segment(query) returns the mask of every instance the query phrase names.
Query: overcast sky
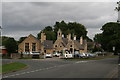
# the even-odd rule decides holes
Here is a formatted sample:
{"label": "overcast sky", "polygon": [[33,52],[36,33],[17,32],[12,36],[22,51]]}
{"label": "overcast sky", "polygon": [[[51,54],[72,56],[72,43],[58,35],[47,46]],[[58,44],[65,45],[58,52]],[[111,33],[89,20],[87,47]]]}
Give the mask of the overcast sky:
{"label": "overcast sky", "polygon": [[30,35],[28,34],[34,34],[32,35],[37,36],[37,33],[45,27],[48,26],[52,26],[54,25],[56,21],[60,21],[64,20],[66,22],[77,22],[82,24],[87,28],[88,32],[88,36],[92,39],[96,33],[100,33],[101,31],[100,29],[105,23],[110,22],[115,22],[117,19],[117,12],[114,11],[115,7],[117,6],[116,3],[117,2],[3,2],[2,7],[2,24],[3,28],[2,31],[2,35],[13,37],[17,40],[21,37],[26,36]]}

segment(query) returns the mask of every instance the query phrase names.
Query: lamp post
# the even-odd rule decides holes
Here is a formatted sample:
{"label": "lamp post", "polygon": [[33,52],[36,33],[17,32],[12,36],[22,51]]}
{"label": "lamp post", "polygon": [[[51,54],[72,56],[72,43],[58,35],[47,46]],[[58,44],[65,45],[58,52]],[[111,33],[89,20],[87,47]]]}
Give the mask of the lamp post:
{"label": "lamp post", "polygon": [[118,12],[118,18],[117,22],[120,22],[120,1],[117,2],[118,6],[114,9]]}
{"label": "lamp post", "polygon": [[115,46],[113,46],[113,51],[115,55]]}

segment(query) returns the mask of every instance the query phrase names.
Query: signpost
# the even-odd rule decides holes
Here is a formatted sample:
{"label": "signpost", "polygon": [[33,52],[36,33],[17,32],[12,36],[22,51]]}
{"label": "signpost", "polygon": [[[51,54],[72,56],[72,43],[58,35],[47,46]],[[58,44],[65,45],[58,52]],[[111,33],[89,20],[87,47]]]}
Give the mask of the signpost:
{"label": "signpost", "polygon": [[115,55],[115,46],[113,46],[113,51]]}

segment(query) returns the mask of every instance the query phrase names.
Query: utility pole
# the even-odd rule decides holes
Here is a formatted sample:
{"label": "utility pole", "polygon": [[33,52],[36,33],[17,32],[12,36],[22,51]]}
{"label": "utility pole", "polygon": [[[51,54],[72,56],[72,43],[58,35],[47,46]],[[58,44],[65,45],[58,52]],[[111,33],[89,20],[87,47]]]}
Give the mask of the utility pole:
{"label": "utility pole", "polygon": [[117,22],[120,22],[120,1],[118,1],[117,4],[118,5],[115,9],[118,13],[118,18]]}

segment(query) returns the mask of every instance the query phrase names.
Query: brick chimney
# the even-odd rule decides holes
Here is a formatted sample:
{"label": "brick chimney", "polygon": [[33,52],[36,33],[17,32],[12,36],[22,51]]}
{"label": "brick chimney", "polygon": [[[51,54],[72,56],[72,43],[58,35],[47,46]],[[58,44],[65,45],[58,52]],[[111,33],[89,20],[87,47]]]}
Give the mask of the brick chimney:
{"label": "brick chimney", "polygon": [[80,39],[80,43],[82,46],[83,42],[83,37],[81,35]]}
{"label": "brick chimney", "polygon": [[46,36],[44,32],[42,32],[41,35],[41,43],[42,43],[46,40]]}
{"label": "brick chimney", "polygon": [[67,36],[68,41],[71,40],[71,35],[70,32]]}
{"label": "brick chimney", "polygon": [[76,35],[74,35],[74,40],[76,40]]}

